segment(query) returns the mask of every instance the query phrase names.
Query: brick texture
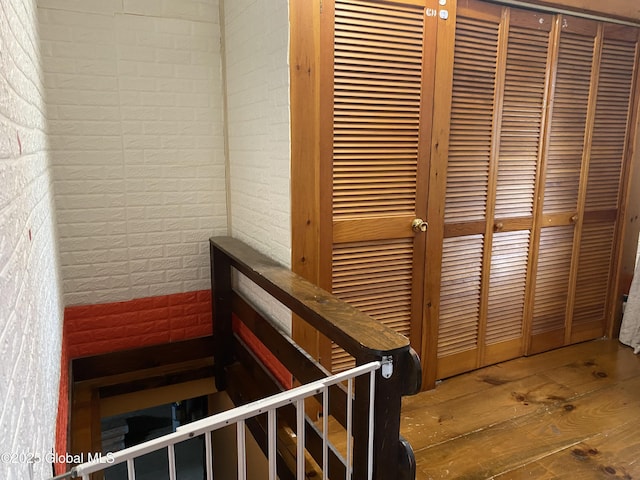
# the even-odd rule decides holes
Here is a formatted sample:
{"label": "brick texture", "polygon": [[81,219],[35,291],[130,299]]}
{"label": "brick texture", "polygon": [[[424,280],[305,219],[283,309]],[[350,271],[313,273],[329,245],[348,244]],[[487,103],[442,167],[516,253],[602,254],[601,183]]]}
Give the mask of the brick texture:
{"label": "brick texture", "polygon": [[46,478],[51,475],[51,466],[44,456],[54,448],[60,367],[62,324],[62,307],[56,249],[50,161],[47,147],[45,98],[41,68],[36,7],[32,0],[1,0],[0,5],[0,359],[0,452],[3,456],[0,462],[0,479]]}
{"label": "brick texture", "polygon": [[161,344],[208,335],[212,334],[211,293],[210,289],[192,292],[142,298],[128,301],[81,306],[70,306],[65,309],[65,341],[69,360],[80,357],[100,354],[152,345]]}
{"label": "brick texture", "polygon": [[[235,0],[224,2],[224,17],[225,59],[229,171],[229,188],[232,235],[239,238],[286,266],[290,266],[291,250],[290,200],[289,99],[288,35],[289,29],[288,6],[287,0]],[[244,281],[240,277],[241,288],[286,329],[290,329],[291,317],[290,312]]]}
{"label": "brick texture", "polygon": [[219,14],[218,0],[167,0],[160,2],[143,0],[105,1],[38,0],[55,188],[55,196],[65,302],[66,306],[115,302],[207,289],[209,285],[208,250],[207,240],[211,235],[227,233]]}

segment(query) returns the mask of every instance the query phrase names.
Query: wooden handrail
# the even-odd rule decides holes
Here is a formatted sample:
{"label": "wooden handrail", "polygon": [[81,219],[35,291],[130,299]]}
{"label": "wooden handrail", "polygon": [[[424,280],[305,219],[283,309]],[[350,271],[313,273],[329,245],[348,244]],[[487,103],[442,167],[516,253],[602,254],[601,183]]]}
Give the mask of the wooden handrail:
{"label": "wooden handrail", "polygon": [[210,239],[215,247],[226,254],[231,261],[231,265],[315,328],[356,358],[366,355],[379,355],[383,352],[388,355],[394,352],[409,349],[409,340],[350,305],[241,242],[230,237],[215,237]]}
{"label": "wooden handrail", "polygon": [[[214,319],[214,352],[217,388],[223,391],[232,380],[227,377],[227,370],[238,358],[247,362],[247,356],[239,351],[232,327],[232,315],[249,317],[245,324],[259,336],[260,332],[270,335],[264,343],[272,346],[292,344],[301,354],[290,353],[285,356],[295,362],[307,355],[285,334],[278,331],[273,320],[265,318],[266,322],[274,324],[274,328],[266,327],[263,321],[258,322],[245,312],[237,312],[239,292],[234,291],[231,269],[235,269],[289,309],[300,318],[353,356],[358,365],[378,360],[384,365],[376,374],[374,398],[374,420],[375,428],[373,442],[374,453],[373,478],[379,480],[394,478],[400,480],[415,478],[415,462],[410,445],[399,436],[401,396],[415,394],[420,390],[420,363],[407,338],[401,335],[238,240],[230,237],[212,237],[210,241],[212,290]],[[369,439],[368,418],[369,405],[368,396],[369,380],[362,378],[355,381],[353,478],[362,478],[367,469],[367,447]],[[304,371],[319,374],[324,370],[316,363]],[[292,372],[301,371],[299,365],[287,365],[284,358],[284,366]],[[286,337],[285,342],[275,339],[274,335]],[[259,309],[255,308],[254,313],[259,316]]]}

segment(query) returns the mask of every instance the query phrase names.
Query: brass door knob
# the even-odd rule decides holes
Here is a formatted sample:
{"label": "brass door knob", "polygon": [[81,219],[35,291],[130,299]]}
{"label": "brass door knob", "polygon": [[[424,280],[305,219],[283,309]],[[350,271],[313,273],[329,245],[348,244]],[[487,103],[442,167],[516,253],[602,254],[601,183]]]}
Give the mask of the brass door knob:
{"label": "brass door knob", "polygon": [[428,226],[427,222],[426,222],[419,218],[415,218],[412,223],[411,226],[414,232],[419,233],[428,231],[427,230]]}

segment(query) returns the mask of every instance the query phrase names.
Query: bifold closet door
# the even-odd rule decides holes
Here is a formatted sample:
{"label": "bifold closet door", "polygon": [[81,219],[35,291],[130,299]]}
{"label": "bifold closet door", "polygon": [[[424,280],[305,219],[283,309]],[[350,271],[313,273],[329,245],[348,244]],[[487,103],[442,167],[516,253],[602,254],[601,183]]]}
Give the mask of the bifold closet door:
{"label": "bifold closet door", "polygon": [[449,133],[446,155],[434,161],[446,162],[446,175],[431,175],[431,189],[442,183],[443,238],[428,241],[441,243],[441,266],[431,283],[440,290],[436,307],[437,329],[437,379],[515,357],[602,336],[611,313],[611,300],[624,178],[622,174],[627,152],[636,65],[638,29],[496,5],[472,0],[458,3],[454,48],[450,112],[446,119],[436,110],[433,130],[438,130],[438,122],[448,121]]}
{"label": "bifold closet door", "polygon": [[611,300],[619,213],[623,183],[622,173],[628,145],[635,65],[637,54],[638,29],[607,24],[563,16],[558,51],[554,53],[556,69],[544,165],[544,200],[540,222],[530,352],[534,353],[552,348],[602,336],[612,309]]}
{"label": "bifold closet door", "polygon": [[536,204],[536,182],[540,159],[548,78],[548,57],[552,27],[552,16],[470,1],[459,7],[456,28],[449,146],[447,159],[439,307],[437,376],[440,378],[523,355],[525,346],[525,324],[530,254]]}

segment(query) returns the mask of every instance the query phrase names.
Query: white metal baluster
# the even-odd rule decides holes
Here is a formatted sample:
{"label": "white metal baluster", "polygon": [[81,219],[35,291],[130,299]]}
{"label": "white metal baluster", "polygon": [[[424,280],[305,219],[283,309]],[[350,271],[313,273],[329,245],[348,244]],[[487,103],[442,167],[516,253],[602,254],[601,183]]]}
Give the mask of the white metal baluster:
{"label": "white metal baluster", "polygon": [[296,400],[297,416],[297,480],[304,480],[305,476],[305,455],[304,457],[305,448],[304,415],[305,417],[304,398]]}
{"label": "white metal baluster", "polygon": [[369,480],[373,479],[373,450],[374,428],[374,411],[375,377],[376,371],[371,371],[370,376],[369,406],[369,430],[368,443],[368,476]]}
{"label": "white metal baluster", "polygon": [[276,431],[276,410],[271,408],[268,412],[268,452],[269,474],[269,480],[276,480],[277,476],[277,472],[276,453],[277,440]]}
{"label": "white metal baluster", "polygon": [[[237,429],[238,461],[238,480],[247,480],[245,420],[267,412],[269,427],[269,455],[275,459],[270,464],[270,480],[277,480],[277,468],[275,460],[277,449],[277,407],[294,404],[297,411],[297,449],[296,470],[297,478],[301,480],[305,478],[306,464],[305,432],[306,422],[304,405],[306,398],[323,393],[323,480],[328,477],[329,452],[329,386],[347,381],[347,451],[346,480],[353,480],[353,422],[354,378],[370,371],[370,396],[368,462],[369,472],[367,478],[372,479],[374,459],[373,460],[375,377],[375,370],[380,368],[380,362],[373,362],[312,383],[295,388],[229,411],[179,427],[174,433],[113,453],[113,464],[127,463],[128,480],[135,480],[135,459],[143,455],[166,448],[168,453],[170,480],[177,480],[175,449],[174,444],[185,441],[198,435],[205,435],[207,471],[207,480],[213,480],[213,470],[212,431],[236,423]],[[107,467],[101,462],[92,461],[73,467],[76,475],[89,480],[91,473],[101,471]]]}
{"label": "white metal baluster", "polygon": [[170,444],[167,446],[169,465],[169,479],[172,480],[176,480],[176,474],[175,453],[174,444]]}
{"label": "white metal baluster", "polygon": [[212,440],[212,432],[210,431],[204,434],[205,440],[205,448],[206,476],[206,480],[213,480],[213,463]]}
{"label": "white metal baluster", "polygon": [[353,447],[352,436],[352,428],[353,406],[353,382],[352,378],[349,378],[347,384],[347,447],[346,476],[346,480],[350,480],[352,475],[352,451]]}
{"label": "white metal baluster", "polygon": [[323,480],[328,480],[328,429],[329,407],[329,391],[326,386],[323,390],[323,405],[322,409],[323,417],[323,424],[322,428],[323,438],[323,463],[322,467],[323,475]]}
{"label": "white metal baluster", "polygon": [[246,454],[245,431],[245,420],[239,420],[236,425],[237,427],[237,452],[238,460],[237,458],[238,466],[238,480],[246,480],[247,476],[246,467]]}
{"label": "white metal baluster", "polygon": [[127,464],[128,480],[135,480],[136,476],[135,471],[134,458],[129,458],[131,459],[127,459]]}

